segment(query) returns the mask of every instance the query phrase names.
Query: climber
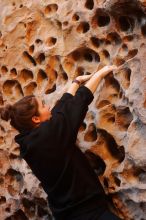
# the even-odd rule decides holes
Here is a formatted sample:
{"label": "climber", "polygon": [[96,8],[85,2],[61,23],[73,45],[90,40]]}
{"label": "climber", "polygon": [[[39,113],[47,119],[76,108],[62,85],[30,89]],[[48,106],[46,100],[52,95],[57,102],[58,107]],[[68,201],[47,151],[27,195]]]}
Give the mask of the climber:
{"label": "climber", "polygon": [[19,132],[14,138],[20,147],[20,157],[26,161],[32,172],[38,179],[47,195],[47,200],[53,216],[57,220],[117,220],[119,219],[108,207],[107,197],[99,180],[94,170],[90,165],[88,159],[76,144],[76,141],[79,128],[85,117],[88,110],[88,105],[93,101],[95,92],[101,80],[110,72],[117,68],[114,66],[106,66],[91,75],[84,75],[76,77],[71,83],[71,85],[67,92],[64,93],[52,109],[46,104],[44,102],[40,96],[30,95],[24,97],[13,104],[7,104],[5,107],[1,108],[1,118],[7,121],[11,119],[10,123],[14,129]]}

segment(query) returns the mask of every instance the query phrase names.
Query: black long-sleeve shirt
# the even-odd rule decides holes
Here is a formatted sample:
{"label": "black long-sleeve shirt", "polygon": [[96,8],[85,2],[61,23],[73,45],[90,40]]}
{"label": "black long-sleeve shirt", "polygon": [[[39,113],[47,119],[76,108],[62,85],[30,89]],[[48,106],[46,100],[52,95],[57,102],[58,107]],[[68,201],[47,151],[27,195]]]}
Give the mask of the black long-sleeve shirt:
{"label": "black long-sleeve shirt", "polygon": [[85,117],[88,110],[88,106],[92,101],[94,97],[91,91],[86,86],[82,85],[77,89],[75,96],[67,92],[64,93],[52,110],[52,117],[44,122],[43,122],[37,127],[29,131],[25,131],[15,136],[15,140],[20,146],[20,156],[25,159],[34,174],[41,182],[43,189],[48,195],[48,201],[52,212],[56,219],[65,220],[70,218],[65,218],[65,215],[72,213],[78,214],[92,209],[99,208],[99,213],[101,213],[105,207],[105,203],[104,192],[98,179],[95,173],[84,154],[75,144],[79,128]]}

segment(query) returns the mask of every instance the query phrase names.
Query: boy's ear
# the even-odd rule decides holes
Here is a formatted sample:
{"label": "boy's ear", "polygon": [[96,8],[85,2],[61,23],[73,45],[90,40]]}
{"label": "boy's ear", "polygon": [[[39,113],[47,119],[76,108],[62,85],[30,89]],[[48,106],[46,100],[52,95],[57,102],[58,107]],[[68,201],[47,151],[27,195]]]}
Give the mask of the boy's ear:
{"label": "boy's ear", "polygon": [[32,116],[32,121],[35,123],[40,123],[40,119],[39,116]]}

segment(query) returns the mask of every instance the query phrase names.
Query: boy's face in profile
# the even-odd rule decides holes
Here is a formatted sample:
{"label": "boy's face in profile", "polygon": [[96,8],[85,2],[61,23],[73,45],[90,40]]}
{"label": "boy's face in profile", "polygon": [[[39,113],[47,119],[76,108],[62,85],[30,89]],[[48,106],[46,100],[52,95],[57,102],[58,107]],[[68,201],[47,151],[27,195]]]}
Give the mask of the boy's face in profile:
{"label": "boy's face in profile", "polygon": [[33,122],[35,122],[37,124],[47,120],[49,120],[52,115],[51,113],[50,106],[45,103],[44,99],[43,99],[40,97],[36,97],[36,98],[38,102],[38,107],[39,105],[38,110],[40,115],[38,116],[33,116],[32,118]]}

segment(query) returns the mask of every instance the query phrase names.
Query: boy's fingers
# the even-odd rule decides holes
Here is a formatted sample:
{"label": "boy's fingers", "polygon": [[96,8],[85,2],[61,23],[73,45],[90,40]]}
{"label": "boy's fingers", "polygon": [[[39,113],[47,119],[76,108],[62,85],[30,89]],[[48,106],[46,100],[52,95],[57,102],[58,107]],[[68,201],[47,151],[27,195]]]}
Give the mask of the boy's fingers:
{"label": "boy's fingers", "polygon": [[114,70],[118,68],[114,65],[110,66],[106,66],[101,69],[103,71],[107,71],[105,72],[109,71],[107,72]]}
{"label": "boy's fingers", "polygon": [[106,72],[104,73],[109,72],[113,70],[116,70],[118,67],[115,65],[108,65],[110,66],[105,66],[101,68],[97,71],[92,73],[92,74],[89,75],[89,78],[94,75],[94,74],[98,72],[100,73],[104,72],[102,73]]}

